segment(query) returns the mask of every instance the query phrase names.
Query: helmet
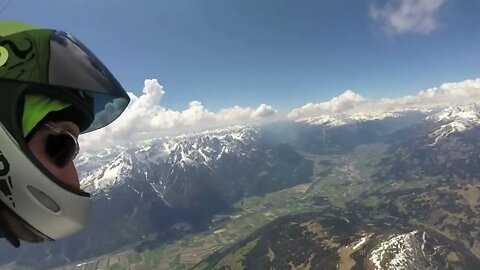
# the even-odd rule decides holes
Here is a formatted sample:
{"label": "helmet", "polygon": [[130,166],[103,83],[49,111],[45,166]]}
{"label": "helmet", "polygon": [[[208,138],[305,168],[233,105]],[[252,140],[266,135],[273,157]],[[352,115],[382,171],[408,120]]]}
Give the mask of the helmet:
{"label": "helmet", "polygon": [[78,124],[82,134],[106,126],[118,117],[128,105],[130,99],[127,93],[106,67],[78,40],[66,32],[49,29],[39,29],[16,22],[0,22],[0,204],[38,236],[46,240],[56,240],[74,233],[83,228],[89,220],[91,205],[90,194],[73,188],[65,184],[44,167],[33,155],[25,141],[21,125],[25,94],[41,94],[72,105],[79,117]]}

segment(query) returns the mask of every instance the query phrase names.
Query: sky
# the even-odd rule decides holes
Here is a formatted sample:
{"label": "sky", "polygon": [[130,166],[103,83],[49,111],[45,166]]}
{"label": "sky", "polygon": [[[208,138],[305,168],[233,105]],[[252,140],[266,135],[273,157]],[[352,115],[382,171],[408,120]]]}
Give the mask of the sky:
{"label": "sky", "polygon": [[402,106],[431,105],[436,102],[471,100],[480,89],[480,18],[480,2],[476,0],[316,0],[271,0],[267,1],[251,0],[177,0],[173,1],[93,0],[60,1],[52,0],[0,0],[0,8],[10,2],[0,15],[0,20],[17,20],[43,27],[65,30],[73,34],[91,49],[106,65],[129,92],[133,100],[121,123],[112,126],[105,134],[123,134],[134,126],[140,132],[222,124],[237,124],[259,119],[280,117],[297,118],[327,113],[339,113],[348,109],[373,106],[395,108]]}

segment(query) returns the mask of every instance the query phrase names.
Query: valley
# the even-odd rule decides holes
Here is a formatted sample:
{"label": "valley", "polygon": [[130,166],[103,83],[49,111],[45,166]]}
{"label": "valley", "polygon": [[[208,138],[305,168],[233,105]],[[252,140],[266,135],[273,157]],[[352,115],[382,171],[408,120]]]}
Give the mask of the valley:
{"label": "valley", "polygon": [[356,156],[347,155],[321,156],[304,153],[305,158],[314,162],[314,175],[308,183],[299,185],[279,191],[260,196],[249,197],[241,200],[234,205],[237,211],[229,215],[216,216],[212,221],[208,232],[197,234],[187,234],[184,238],[168,245],[138,254],[134,249],[123,251],[119,254],[104,256],[93,261],[89,261],[58,269],[96,269],[108,266],[104,269],[115,269],[117,265],[121,269],[175,268],[179,269],[193,266],[216,251],[226,247],[242,239],[273,220],[290,214],[324,210],[345,206],[345,203],[359,195],[359,191],[367,187],[369,182],[363,179],[364,172],[356,169]]}
{"label": "valley", "polygon": [[[215,252],[236,243],[270,222],[280,217],[301,213],[318,212],[326,216],[335,216],[346,211],[347,203],[356,199],[371,190],[379,189],[379,186],[370,179],[372,172],[370,166],[378,160],[385,149],[384,145],[375,145],[367,149],[360,147],[351,154],[335,155],[317,155],[306,153],[301,153],[305,158],[314,162],[313,175],[309,182],[261,196],[254,196],[243,199],[235,204],[236,211],[230,215],[215,216],[207,232],[196,234],[187,234],[181,239],[172,243],[151,250],[138,253],[134,248],[123,251],[119,254],[104,256],[92,261],[83,262],[81,266],[74,265],[58,269],[116,269],[117,265],[121,269],[167,269],[165,268],[180,269],[192,267]],[[367,205],[380,204],[373,196],[364,200]],[[366,152],[370,153],[366,158]]]}
{"label": "valley", "polygon": [[[226,215],[218,215],[213,218],[208,231],[200,233],[192,233],[184,232],[181,239],[155,248],[155,241],[145,244],[126,249],[121,252],[100,257],[96,259],[57,269],[188,269],[194,267],[202,269],[210,264],[203,264],[206,259],[214,257],[249,237],[264,232],[279,220],[293,216],[312,215],[324,218],[336,218],[351,223],[375,226],[384,232],[404,231],[410,229],[426,229],[450,241],[461,243],[476,256],[480,258],[480,254],[475,232],[477,221],[475,214],[479,210],[480,183],[454,184],[441,177],[419,177],[409,181],[394,179],[386,179],[381,182],[375,180],[374,175],[387,148],[384,144],[360,145],[349,154],[317,155],[309,153],[301,153],[304,158],[313,162],[313,175],[308,182],[261,196],[247,197],[237,202],[233,213]],[[251,243],[224,262],[228,265],[236,265],[240,264],[255,245]],[[342,264],[354,265],[354,261],[350,261],[355,251],[344,246],[338,250],[338,254],[352,254],[344,258]],[[460,224],[472,225],[464,228]],[[361,241],[354,237],[350,241]],[[388,236],[379,237],[383,239]]]}

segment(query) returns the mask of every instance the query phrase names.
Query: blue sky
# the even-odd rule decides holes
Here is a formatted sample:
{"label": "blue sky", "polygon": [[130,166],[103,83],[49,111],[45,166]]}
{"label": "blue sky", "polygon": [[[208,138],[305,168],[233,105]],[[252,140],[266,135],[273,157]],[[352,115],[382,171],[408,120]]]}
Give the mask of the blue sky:
{"label": "blue sky", "polygon": [[[377,1],[351,0],[319,1],[199,0],[151,1],[103,0],[99,1],[13,0],[0,16],[0,20],[19,20],[40,26],[65,30],[73,34],[82,41],[108,66],[125,88],[140,96],[145,79],[156,78],[166,91],[161,105],[176,110],[187,108],[190,101],[199,100],[211,111],[236,105],[256,107],[263,102],[281,110],[290,110],[311,102],[324,102],[350,89],[368,98],[397,97],[414,94],[420,90],[439,85],[444,82],[454,82],[480,77],[480,2],[476,0],[423,0],[427,4],[440,5],[430,13],[434,25],[427,29],[407,25],[405,29],[397,29],[388,24],[387,16],[375,19],[372,10],[382,10],[386,13],[391,9],[421,1],[410,0],[394,1]],[[9,1],[0,0],[0,7]]]}

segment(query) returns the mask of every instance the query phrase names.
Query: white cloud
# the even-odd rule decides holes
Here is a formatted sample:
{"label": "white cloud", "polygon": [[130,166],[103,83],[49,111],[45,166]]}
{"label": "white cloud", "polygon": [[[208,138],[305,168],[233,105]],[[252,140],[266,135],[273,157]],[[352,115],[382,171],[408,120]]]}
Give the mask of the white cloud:
{"label": "white cloud", "polygon": [[212,112],[205,108],[201,102],[197,101],[190,102],[188,108],[182,111],[176,111],[162,107],[160,104],[165,93],[162,86],[154,79],[145,81],[142,95],[138,97],[129,92],[131,102],[121,116],[111,124],[101,129],[85,134],[80,137],[80,141],[82,148],[86,149],[93,148],[99,145],[105,146],[142,138],[148,138],[153,136],[168,135],[186,131],[192,131],[215,127],[240,124],[254,123],[264,121],[277,114],[277,111],[270,106],[262,103],[258,108],[243,107],[235,106],[236,107],[222,109],[217,113]]}
{"label": "white cloud", "polygon": [[252,119],[260,119],[274,115],[278,112],[270,106],[265,104],[261,104],[258,108],[254,109],[250,108],[244,108],[237,106],[231,108],[221,109],[218,115],[217,114],[217,119],[223,122],[231,124],[236,123],[244,123]]}
{"label": "white cloud", "polygon": [[368,101],[365,98],[358,94],[357,94],[350,90],[344,91],[344,93],[337,97],[335,97],[329,101],[315,104],[313,103],[308,103],[300,108],[293,110],[288,116],[292,118],[307,117],[320,115],[325,114],[334,114],[343,112],[348,111]]}
{"label": "white cloud", "polygon": [[[91,149],[101,145],[117,144],[138,139],[145,139],[157,136],[173,135],[183,132],[198,131],[204,129],[241,124],[256,123],[266,121],[285,119],[278,111],[266,104],[262,104],[255,108],[236,106],[222,109],[217,112],[209,111],[200,101],[192,101],[185,110],[177,111],[165,108],[160,105],[165,92],[157,80],[146,80],[142,95],[137,97],[130,92],[131,101],[124,113],[111,124],[104,128],[81,136],[80,142],[83,149]],[[445,83],[440,86],[420,91],[414,95],[397,98],[370,99],[352,91],[348,90],[328,101],[317,103],[309,103],[288,113],[287,117],[294,120],[303,118],[346,113],[379,112],[397,112],[409,110],[423,110],[427,108],[444,107],[457,104],[462,104],[474,102],[480,102],[480,78],[452,83]]]}
{"label": "white cloud", "polygon": [[370,6],[370,16],[376,21],[378,21],[383,24],[384,28],[389,32],[397,33],[414,32],[422,33],[426,34],[432,32],[437,27],[436,14],[440,9],[446,0],[391,0],[381,8],[374,6]]}
{"label": "white cloud", "polygon": [[275,115],[277,111],[275,110],[270,106],[265,104],[262,104],[253,112],[252,117],[260,118],[267,117]]}
{"label": "white cloud", "polygon": [[339,96],[334,98],[329,101],[315,104],[309,103],[299,108],[293,110],[288,114],[288,118],[299,119],[308,117],[346,113],[367,112],[391,112],[411,110],[423,110],[427,108],[441,107],[474,102],[480,102],[480,78],[453,83],[445,83],[440,86],[420,91],[415,95],[392,99],[383,98],[378,100],[372,99],[367,99],[349,90]]}

